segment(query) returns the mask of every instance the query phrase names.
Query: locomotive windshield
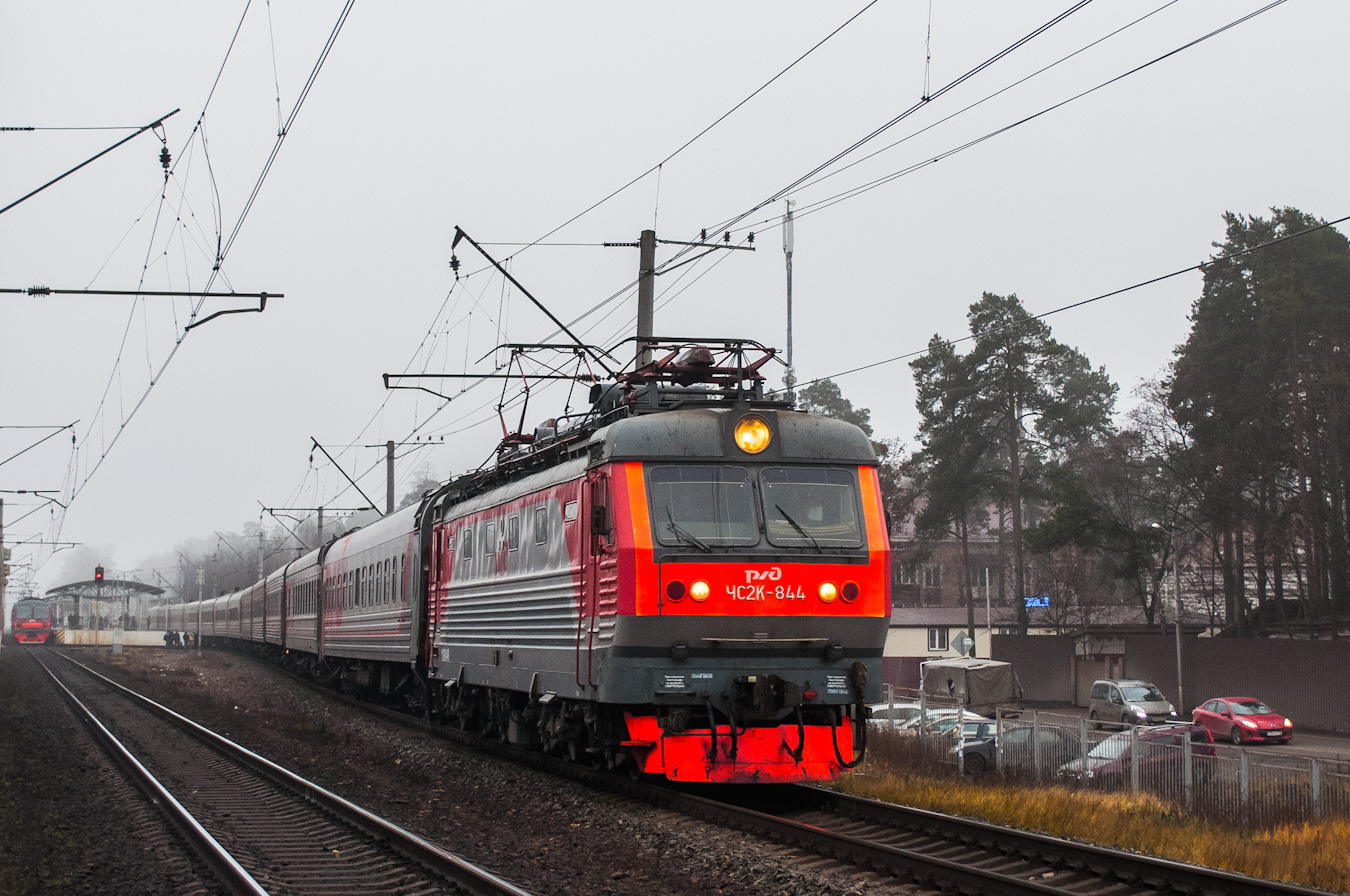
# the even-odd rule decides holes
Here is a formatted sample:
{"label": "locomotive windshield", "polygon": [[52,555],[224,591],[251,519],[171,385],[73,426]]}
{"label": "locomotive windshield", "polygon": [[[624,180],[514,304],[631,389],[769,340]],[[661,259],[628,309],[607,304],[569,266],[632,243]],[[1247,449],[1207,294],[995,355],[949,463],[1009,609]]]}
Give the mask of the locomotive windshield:
{"label": "locomotive windshield", "polygon": [[759,530],[749,470],[739,467],[700,465],[656,467],[649,471],[654,525],[658,542],[667,546],[683,545],[706,551],[713,546],[749,546],[759,543]]}
{"label": "locomotive windshield", "polygon": [[768,467],[759,472],[769,542],[778,547],[858,547],[863,543],[858,513],[858,488],[851,472],[837,469],[790,467]]}
{"label": "locomotive windshield", "polygon": [[858,483],[852,470],[814,467],[765,467],[752,470],[745,467],[702,465],[655,465],[648,470],[653,528],[658,543],[706,552],[715,547],[759,545],[765,531],[772,546],[813,549],[859,547],[863,544]]}

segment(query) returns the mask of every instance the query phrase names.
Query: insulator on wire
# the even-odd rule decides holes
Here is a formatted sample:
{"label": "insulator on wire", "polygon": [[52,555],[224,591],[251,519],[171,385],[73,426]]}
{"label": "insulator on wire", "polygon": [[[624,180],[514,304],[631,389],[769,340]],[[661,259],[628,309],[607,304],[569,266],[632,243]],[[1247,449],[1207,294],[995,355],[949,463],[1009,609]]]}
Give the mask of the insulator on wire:
{"label": "insulator on wire", "polygon": [[753,245],[754,241],[754,232],[749,232],[747,238],[747,244]]}
{"label": "insulator on wire", "polygon": [[724,242],[730,243],[731,239],[731,233],[729,230],[724,233]]}
{"label": "insulator on wire", "polygon": [[707,239],[707,231],[705,227],[700,233],[700,241],[704,243]]}
{"label": "insulator on wire", "polygon": [[171,163],[171,156],[166,146],[162,146],[160,157],[160,161],[163,168],[167,172]]}

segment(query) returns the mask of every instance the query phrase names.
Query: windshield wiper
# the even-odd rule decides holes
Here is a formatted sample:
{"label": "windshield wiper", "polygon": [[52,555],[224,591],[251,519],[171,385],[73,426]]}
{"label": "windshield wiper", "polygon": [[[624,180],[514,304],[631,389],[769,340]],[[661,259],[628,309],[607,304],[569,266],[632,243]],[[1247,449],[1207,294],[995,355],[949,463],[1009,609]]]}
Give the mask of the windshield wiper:
{"label": "windshield wiper", "polygon": [[779,504],[774,504],[775,508],[782,516],[803,538],[807,539],[818,553],[823,553],[822,549],[815,538],[811,535],[786,512]]}
{"label": "windshield wiper", "polygon": [[712,547],[704,542],[696,536],[679,526],[674,520],[669,505],[666,505],[666,510],[669,522],[668,529],[676,536],[678,540],[695,547],[706,553],[712,553]]}

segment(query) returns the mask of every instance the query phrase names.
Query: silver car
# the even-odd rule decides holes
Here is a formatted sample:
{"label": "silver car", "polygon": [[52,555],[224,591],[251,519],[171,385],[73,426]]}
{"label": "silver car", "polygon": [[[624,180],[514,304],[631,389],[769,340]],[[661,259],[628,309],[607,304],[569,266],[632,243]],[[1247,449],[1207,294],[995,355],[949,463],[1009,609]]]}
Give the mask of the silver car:
{"label": "silver car", "polygon": [[1151,724],[1177,720],[1177,710],[1165,697],[1158,688],[1149,682],[1137,679],[1101,679],[1094,682],[1091,693],[1089,718],[1099,725],[1103,722],[1126,724]]}

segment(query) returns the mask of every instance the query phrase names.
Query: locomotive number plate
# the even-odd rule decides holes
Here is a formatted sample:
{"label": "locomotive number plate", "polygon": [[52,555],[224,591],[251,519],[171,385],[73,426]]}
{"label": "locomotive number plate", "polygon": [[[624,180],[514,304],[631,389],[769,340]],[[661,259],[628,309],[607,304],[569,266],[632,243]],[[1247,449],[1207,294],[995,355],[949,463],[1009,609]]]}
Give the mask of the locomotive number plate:
{"label": "locomotive number plate", "polygon": [[780,601],[789,600],[805,600],[805,594],[801,586],[783,585],[756,585],[752,584],[736,585],[728,584],[725,591],[732,601],[765,601],[772,599]]}

